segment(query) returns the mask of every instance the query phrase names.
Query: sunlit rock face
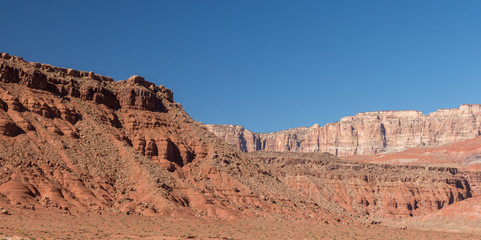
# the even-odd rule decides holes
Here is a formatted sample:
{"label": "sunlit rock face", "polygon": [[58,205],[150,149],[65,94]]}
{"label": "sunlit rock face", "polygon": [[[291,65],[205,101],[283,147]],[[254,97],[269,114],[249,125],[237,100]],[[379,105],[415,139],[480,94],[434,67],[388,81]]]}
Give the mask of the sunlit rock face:
{"label": "sunlit rock face", "polygon": [[270,133],[254,133],[240,126],[228,125],[206,125],[207,129],[214,133],[220,138],[246,152],[250,152],[258,150],[273,151],[318,152],[328,152],[339,156],[352,155],[367,155],[400,151],[414,147],[431,146],[438,146],[461,141],[479,136],[481,131],[481,105],[469,105],[465,104],[456,109],[442,109],[426,115],[419,111],[387,111],[367,112],[342,118],[339,122],[331,123],[321,127],[317,124],[311,127],[303,127]]}

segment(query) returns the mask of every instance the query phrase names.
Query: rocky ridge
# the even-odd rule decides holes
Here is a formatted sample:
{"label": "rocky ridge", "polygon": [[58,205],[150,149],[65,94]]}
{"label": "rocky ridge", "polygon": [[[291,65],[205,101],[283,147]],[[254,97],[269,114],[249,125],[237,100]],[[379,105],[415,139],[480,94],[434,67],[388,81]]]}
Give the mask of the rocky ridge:
{"label": "rocky ridge", "polygon": [[245,152],[251,152],[260,150],[269,151],[316,152],[328,152],[339,156],[354,155],[369,155],[383,153],[396,152],[415,147],[428,146],[440,146],[446,144],[458,142],[479,136],[481,132],[481,105],[469,105],[465,104],[456,109],[442,109],[426,115],[419,111],[381,111],[360,113],[356,115],[342,118],[339,122],[329,123],[321,127],[317,124],[311,127],[302,127],[271,133],[254,133],[240,126],[228,125],[204,125],[208,129],[222,139]]}
{"label": "rocky ridge", "polygon": [[[296,196],[286,192],[282,184],[265,175],[266,169],[247,158],[242,157],[240,152],[217,138],[184,112],[181,105],[174,102],[172,92],[163,86],[158,86],[137,75],[121,82],[90,72],[85,72],[25,61],[21,58],[2,53],[0,57],[0,202],[30,209],[49,208],[69,213],[84,212],[118,212],[127,214],[181,216],[185,215],[236,218],[240,216],[271,211],[295,212],[293,205],[303,205]],[[277,199],[276,205],[266,203],[261,196]]]}

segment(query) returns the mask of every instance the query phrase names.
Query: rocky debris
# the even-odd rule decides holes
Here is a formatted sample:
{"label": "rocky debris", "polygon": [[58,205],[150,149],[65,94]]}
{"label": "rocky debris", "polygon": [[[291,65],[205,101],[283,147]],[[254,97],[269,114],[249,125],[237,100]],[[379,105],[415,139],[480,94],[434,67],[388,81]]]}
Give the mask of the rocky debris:
{"label": "rocky debris", "polygon": [[67,69],[67,75],[74,77],[79,77],[81,76],[80,71],[72,69]]}
{"label": "rocky debris", "polygon": [[10,55],[7,53],[0,53],[0,56],[5,59],[10,59]]}
{"label": "rocky debris", "polygon": [[115,81],[111,77],[103,76],[93,73],[95,72],[90,72],[80,71],[72,69],[67,69],[59,67],[52,66],[48,64],[44,64],[32,62],[28,62],[24,60],[20,57],[10,55],[6,53],[0,53],[0,57],[7,60],[11,60],[13,62],[23,64],[27,64],[31,66],[34,71],[31,73],[35,73],[35,68],[36,69],[49,73],[53,73],[62,76],[69,76],[79,78],[88,78],[99,81],[104,81],[111,82]]}
{"label": "rocky debris", "polygon": [[465,104],[456,109],[441,109],[426,116],[418,111],[384,111],[360,113],[354,116],[344,117],[338,122],[326,124],[323,128],[316,125],[309,128],[303,127],[270,133],[254,133],[240,126],[228,125],[205,125],[208,129],[222,139],[245,152],[250,152],[259,150],[272,151],[317,152],[328,152],[339,156],[354,155],[368,155],[401,151],[413,147],[436,146],[458,142],[481,135],[481,105],[469,105]]}
{"label": "rocky debris", "polygon": [[2,207],[0,207],[0,214],[7,215],[9,215],[10,214],[8,210],[7,210]]}
{"label": "rocky debris", "polygon": [[19,129],[15,123],[5,111],[1,110],[0,111],[0,134],[2,134],[6,136],[15,136],[19,133]]}
{"label": "rocky debris", "polygon": [[154,86],[156,85],[152,83],[147,81],[142,77],[137,75],[133,75],[135,76],[131,76],[127,81],[128,84],[135,85],[137,84],[143,86],[147,88],[150,88],[153,84]]}

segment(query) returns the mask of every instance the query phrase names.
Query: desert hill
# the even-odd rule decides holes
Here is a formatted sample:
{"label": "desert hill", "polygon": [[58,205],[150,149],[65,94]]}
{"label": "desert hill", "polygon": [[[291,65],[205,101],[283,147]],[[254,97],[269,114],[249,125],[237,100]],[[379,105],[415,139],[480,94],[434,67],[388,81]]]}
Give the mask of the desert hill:
{"label": "desert hill", "polygon": [[[297,196],[285,189],[283,184],[265,174],[267,170],[216,137],[185,113],[180,105],[174,102],[172,92],[163,86],[156,86],[138,76],[134,76],[125,81],[114,81],[110,78],[93,73],[55,67],[45,64],[27,62],[18,57],[2,54],[0,60],[0,195],[9,204],[31,209],[42,208],[53,208],[70,213],[77,212],[117,212],[129,214],[178,216],[183,215],[234,218],[259,212],[290,212],[298,214],[295,207],[304,205]],[[276,200],[275,205],[260,197]]]}

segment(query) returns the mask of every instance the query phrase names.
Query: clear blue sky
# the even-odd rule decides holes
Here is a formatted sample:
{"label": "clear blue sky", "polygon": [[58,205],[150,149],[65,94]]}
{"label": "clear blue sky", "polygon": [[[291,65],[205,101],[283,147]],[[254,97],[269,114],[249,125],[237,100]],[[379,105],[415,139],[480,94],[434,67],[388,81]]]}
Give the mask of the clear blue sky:
{"label": "clear blue sky", "polygon": [[173,90],[175,98],[195,120],[206,123],[237,124],[257,132],[266,132],[337,121],[342,117],[366,111],[389,110],[420,110],[427,114],[439,108],[453,108],[465,103],[481,103],[481,1],[396,1],[392,0],[372,1],[236,1],[232,0],[208,1],[28,1],[17,0],[1,2],[0,25],[0,52],[6,52],[23,57],[27,60],[94,72],[121,80],[137,74],[159,85],[164,85]]}

